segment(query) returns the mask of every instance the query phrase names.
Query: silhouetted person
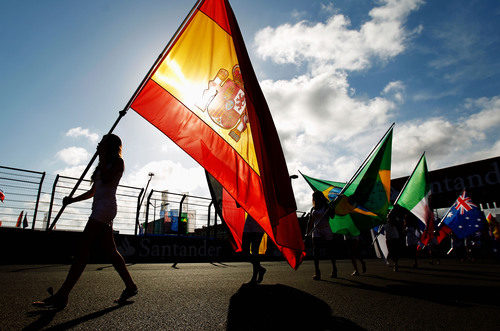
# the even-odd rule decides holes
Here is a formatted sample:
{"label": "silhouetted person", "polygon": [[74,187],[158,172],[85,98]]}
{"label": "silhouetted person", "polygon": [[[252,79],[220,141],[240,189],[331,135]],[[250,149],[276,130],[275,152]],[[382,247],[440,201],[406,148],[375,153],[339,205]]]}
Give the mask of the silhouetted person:
{"label": "silhouetted person", "polygon": [[418,244],[421,234],[420,230],[415,226],[414,222],[410,219],[408,215],[405,215],[404,221],[404,225],[406,234],[406,246],[408,247],[409,255],[414,261],[413,267],[416,268],[418,267],[417,254],[417,248]]}
{"label": "silhouetted person", "polygon": [[243,235],[242,242],[242,249],[243,253],[247,256],[253,268],[253,272],[252,277],[248,284],[252,284],[251,285],[262,282],[266,269],[261,266],[260,262],[259,253],[259,249],[264,233],[264,231],[260,225],[249,215],[248,215],[245,222]]}
{"label": "silhouetted person", "polygon": [[397,221],[395,215],[389,214],[387,223],[383,225],[383,229],[385,232],[387,248],[388,248],[388,258],[393,261],[393,270],[398,272],[399,268],[399,263],[398,265],[400,250],[400,239],[399,232],[397,226]]}
{"label": "silhouetted person", "polygon": [[113,236],[112,223],[117,213],[116,190],[124,170],[124,164],[121,154],[122,145],[119,137],[109,133],[103,137],[97,148],[99,156],[99,162],[91,177],[92,183],[90,190],[74,198],[67,197],[63,198],[63,204],[66,205],[93,197],[92,211],[82,235],[81,241],[74,261],[64,282],[59,290],[54,294],[47,298],[33,303],[36,306],[48,308],[63,309],[67,304],[69,295],[85,268],[89,258],[92,243],[99,242],[105,253],[111,257],[113,265],[125,284],[126,288],[115,302],[120,303],[137,294],[137,287],[130,276],[123,258],[117,250]]}
{"label": "silhouetted person", "polygon": [[359,271],[357,264],[357,260],[359,260],[361,264],[363,274],[364,273],[366,272],[366,264],[362,258],[361,255],[361,246],[360,235],[354,236],[350,235],[346,235],[346,238],[349,242],[351,256],[351,260],[354,270],[351,274],[351,276],[357,276],[360,274]]}
{"label": "silhouetted person", "polygon": [[463,238],[458,238],[453,232],[450,234],[451,240],[451,245],[459,262],[464,262],[466,257],[466,252],[465,243]]}
{"label": "silhouetted person", "polygon": [[310,213],[310,219],[308,223],[306,234],[312,236],[313,254],[315,273],[312,278],[315,280],[321,280],[321,274],[319,266],[319,261],[322,249],[326,249],[327,257],[331,260],[332,268],[331,278],[337,278],[337,269],[335,255],[335,239],[330,227],[329,218],[334,215],[334,210],[329,208],[328,201],[322,192],[317,191],[312,194],[312,202],[313,206]]}
{"label": "silhouetted person", "polygon": [[435,264],[439,265],[440,263],[440,250],[438,241],[437,236],[438,234],[436,230],[433,236],[429,242],[429,247],[431,258],[431,264]]}

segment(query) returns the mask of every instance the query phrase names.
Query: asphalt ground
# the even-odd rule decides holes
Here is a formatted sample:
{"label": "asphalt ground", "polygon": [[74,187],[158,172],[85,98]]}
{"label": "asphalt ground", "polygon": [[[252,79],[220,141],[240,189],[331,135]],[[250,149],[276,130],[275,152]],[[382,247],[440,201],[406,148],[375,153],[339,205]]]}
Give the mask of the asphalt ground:
{"label": "asphalt ground", "polygon": [[500,330],[500,265],[492,263],[459,263],[454,260],[444,260],[438,266],[423,260],[419,269],[411,269],[409,260],[402,260],[400,272],[395,272],[379,260],[367,260],[367,272],[359,276],[349,276],[353,269],[349,260],[338,261],[339,273],[337,279],[328,278],[331,268],[328,261],[322,261],[323,281],[312,281],[313,269],[312,261],[305,261],[296,272],[284,262],[262,262],[267,271],[262,284],[255,286],[243,285],[250,279],[251,267],[249,263],[203,263],[179,264],[176,270],[169,264],[135,264],[128,267],[139,288],[139,294],[126,305],[118,306],[112,302],[121,292],[123,285],[114,269],[108,265],[89,265],[71,294],[68,306],[59,313],[30,306],[32,301],[46,297],[46,287],[59,287],[69,270],[69,265],[16,265],[0,266],[1,297],[0,302],[0,330],[35,329],[129,330],[137,329],[162,330],[346,330]]}

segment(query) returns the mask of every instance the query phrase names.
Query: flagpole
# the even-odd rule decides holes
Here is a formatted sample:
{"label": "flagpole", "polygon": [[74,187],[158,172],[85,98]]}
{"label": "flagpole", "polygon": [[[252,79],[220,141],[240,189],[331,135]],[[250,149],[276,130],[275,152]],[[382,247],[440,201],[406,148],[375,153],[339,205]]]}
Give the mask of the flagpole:
{"label": "flagpole", "polygon": [[[450,207],[437,226],[439,229],[439,227],[444,220],[448,215],[451,210],[457,201],[458,199],[458,197],[455,201]],[[466,190],[462,191],[462,193],[466,192],[464,191]],[[461,195],[462,194],[459,194],[459,198]]]}
{"label": "flagpole", "polygon": [[425,155],[425,150],[424,152],[419,160],[416,165],[414,169],[408,178],[396,199],[393,205],[395,206],[401,195],[404,191],[409,181],[415,172],[417,168],[420,163],[420,162]]}
{"label": "flagpole", "polygon": [[[170,49],[184,27],[193,14],[195,10],[203,0],[198,0],[185,18],[163,50],[159,55],[138,87],[124,108],[120,111],[118,117],[107,134],[111,134],[114,130],[120,121],[126,114],[142,89],[151,77],[166,54]],[[98,155],[97,149],[96,151],[85,169],[70,193],[67,197],[72,197],[76,191]],[[64,210],[66,206],[63,204],[60,209],[54,220],[48,229],[50,231],[53,229]]]}
{"label": "flagpole", "polygon": [[390,127],[379,141],[372,150],[355,173],[351,178],[344,186],[341,191],[337,196],[332,202],[333,202],[351,185],[353,181],[363,168],[375,151],[376,149],[384,139],[392,128],[394,127],[395,123],[393,123]]}
{"label": "flagpole", "polygon": [[438,229],[439,227],[444,220],[448,215],[455,203],[452,204],[452,205],[447,211],[440,221],[437,226]]}

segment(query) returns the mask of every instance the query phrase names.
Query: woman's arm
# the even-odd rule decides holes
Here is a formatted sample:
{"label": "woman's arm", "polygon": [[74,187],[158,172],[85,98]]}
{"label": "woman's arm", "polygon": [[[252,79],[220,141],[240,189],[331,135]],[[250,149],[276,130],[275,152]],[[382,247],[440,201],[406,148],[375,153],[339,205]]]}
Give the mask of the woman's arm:
{"label": "woman's arm", "polygon": [[76,197],[68,197],[68,196],[63,198],[63,205],[67,205],[72,203],[88,199],[94,196],[95,192],[95,187],[93,183],[92,186],[87,192],[86,192]]}

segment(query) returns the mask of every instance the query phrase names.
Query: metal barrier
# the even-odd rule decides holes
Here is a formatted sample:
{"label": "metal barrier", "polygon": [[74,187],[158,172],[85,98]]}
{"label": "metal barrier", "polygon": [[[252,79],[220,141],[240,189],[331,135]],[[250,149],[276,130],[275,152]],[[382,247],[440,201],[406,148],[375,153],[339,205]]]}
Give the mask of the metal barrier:
{"label": "metal barrier", "polygon": [[195,234],[208,236],[211,235],[210,231],[217,224],[217,216],[214,208],[212,208],[212,200],[209,198],[169,192],[170,191],[163,191],[151,190],[147,198],[145,212],[144,221],[141,225],[141,232],[148,234],[166,234],[189,235]]}
{"label": "metal barrier", "polygon": [[[210,198],[172,192],[152,190],[147,192],[142,188],[123,185],[119,185],[116,193],[118,212],[113,225],[113,229],[123,234],[174,235],[191,235],[204,236],[212,238],[223,238],[229,235],[225,226],[218,216]],[[53,218],[62,206],[62,199],[70,193],[79,178],[60,175],[52,175],[36,171],[0,166],[0,189],[5,196],[4,203],[0,202],[0,227],[16,227],[30,229],[47,230]],[[92,199],[88,199],[67,206],[55,228],[58,231],[83,231],[91,211]],[[75,194],[76,197],[91,188],[90,180],[83,180]],[[299,217],[305,213],[297,212]]]}
{"label": "metal barrier", "polygon": [[39,214],[39,209],[42,185],[46,174],[43,172],[0,166],[0,189],[5,197],[3,203],[0,202],[2,208],[0,210],[0,218],[1,226],[12,227],[30,228],[34,229],[37,222],[37,218]]}

